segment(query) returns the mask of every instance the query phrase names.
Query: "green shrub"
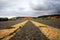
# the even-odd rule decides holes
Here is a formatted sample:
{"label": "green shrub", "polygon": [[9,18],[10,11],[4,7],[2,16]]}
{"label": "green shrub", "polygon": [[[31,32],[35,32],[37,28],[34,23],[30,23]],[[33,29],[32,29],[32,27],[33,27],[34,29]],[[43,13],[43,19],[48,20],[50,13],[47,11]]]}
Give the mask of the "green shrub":
{"label": "green shrub", "polygon": [[0,21],[8,21],[8,18],[0,18]]}

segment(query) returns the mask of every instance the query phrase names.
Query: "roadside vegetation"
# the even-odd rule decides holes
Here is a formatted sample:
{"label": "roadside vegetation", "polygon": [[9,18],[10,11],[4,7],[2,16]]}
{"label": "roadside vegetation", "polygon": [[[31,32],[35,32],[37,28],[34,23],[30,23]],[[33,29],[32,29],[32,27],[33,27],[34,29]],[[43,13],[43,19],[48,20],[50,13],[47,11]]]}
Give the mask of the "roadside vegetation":
{"label": "roadside vegetation", "polygon": [[60,18],[37,18],[40,20],[60,20]]}
{"label": "roadside vegetation", "polygon": [[6,18],[0,18],[0,21],[13,21],[17,19],[15,18],[10,18],[12,19]]}
{"label": "roadside vegetation", "polygon": [[8,21],[8,18],[0,18],[0,21]]}
{"label": "roadside vegetation", "polygon": [[41,16],[43,17],[38,17],[38,19],[43,20],[60,20],[60,17],[58,16]]}

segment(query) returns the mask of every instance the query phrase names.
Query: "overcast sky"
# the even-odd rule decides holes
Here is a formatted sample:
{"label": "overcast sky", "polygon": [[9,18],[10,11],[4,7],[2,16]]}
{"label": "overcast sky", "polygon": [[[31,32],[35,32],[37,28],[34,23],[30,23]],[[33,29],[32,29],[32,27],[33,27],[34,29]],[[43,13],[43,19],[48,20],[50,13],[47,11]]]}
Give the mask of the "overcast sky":
{"label": "overcast sky", "polygon": [[42,15],[46,15],[55,14],[60,14],[60,0],[0,0],[0,16],[8,16],[6,17],[15,16],[30,16],[34,17]]}

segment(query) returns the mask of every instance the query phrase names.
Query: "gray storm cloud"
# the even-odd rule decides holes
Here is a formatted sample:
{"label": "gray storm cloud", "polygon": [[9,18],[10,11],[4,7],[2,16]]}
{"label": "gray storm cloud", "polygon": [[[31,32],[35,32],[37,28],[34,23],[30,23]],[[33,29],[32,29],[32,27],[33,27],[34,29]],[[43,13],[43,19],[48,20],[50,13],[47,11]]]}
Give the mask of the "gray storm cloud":
{"label": "gray storm cloud", "polygon": [[56,14],[60,14],[60,1],[58,0],[48,0],[50,1],[47,0],[41,3],[40,1],[38,4],[30,4],[33,6],[31,7],[34,11],[35,9],[35,14],[38,15],[45,15]]}
{"label": "gray storm cloud", "polygon": [[46,15],[55,14],[60,14],[60,0],[0,0],[0,16],[33,16],[31,17],[35,16],[34,17],[42,15]]}

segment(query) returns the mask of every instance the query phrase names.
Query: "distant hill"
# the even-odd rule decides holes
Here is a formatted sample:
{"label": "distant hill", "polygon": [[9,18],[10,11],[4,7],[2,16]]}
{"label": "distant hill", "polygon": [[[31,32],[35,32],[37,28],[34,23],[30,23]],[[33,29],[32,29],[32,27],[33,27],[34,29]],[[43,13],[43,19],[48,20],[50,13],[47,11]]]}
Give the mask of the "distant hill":
{"label": "distant hill", "polygon": [[45,17],[60,17],[60,14],[54,14],[52,15],[46,15],[38,16],[38,18]]}
{"label": "distant hill", "polygon": [[59,19],[60,21],[60,15],[59,14],[55,14],[53,15],[48,15],[38,16],[38,18],[47,19],[47,20],[50,19],[55,19],[53,20]]}

